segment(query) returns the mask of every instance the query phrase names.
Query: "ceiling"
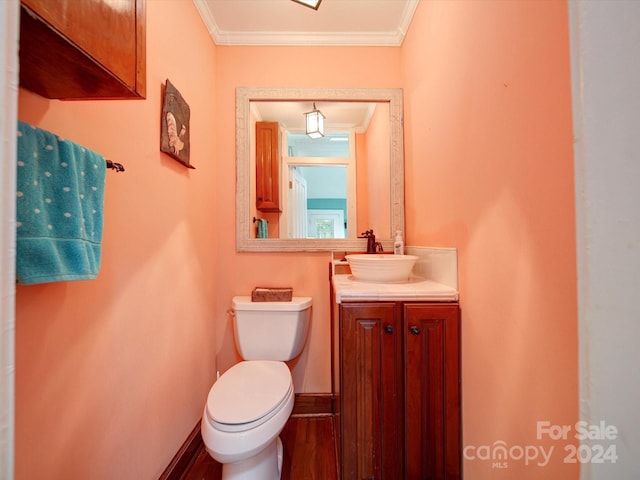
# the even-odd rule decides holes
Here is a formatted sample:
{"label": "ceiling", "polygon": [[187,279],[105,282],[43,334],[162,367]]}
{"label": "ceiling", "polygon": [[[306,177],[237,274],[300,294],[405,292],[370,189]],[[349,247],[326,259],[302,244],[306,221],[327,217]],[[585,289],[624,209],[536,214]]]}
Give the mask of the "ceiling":
{"label": "ceiling", "polygon": [[290,0],[193,0],[212,37],[217,45],[325,45],[400,46],[408,29],[419,0],[323,0],[317,11]]}
{"label": "ceiling", "polygon": [[[322,101],[314,103],[325,117],[325,125],[327,129],[353,129],[358,133],[365,132],[375,108],[375,103],[363,102],[344,102]],[[271,101],[251,101],[251,107],[257,120],[270,121],[278,121],[284,128],[305,130],[305,113],[313,110],[314,102],[287,101],[283,102]]]}

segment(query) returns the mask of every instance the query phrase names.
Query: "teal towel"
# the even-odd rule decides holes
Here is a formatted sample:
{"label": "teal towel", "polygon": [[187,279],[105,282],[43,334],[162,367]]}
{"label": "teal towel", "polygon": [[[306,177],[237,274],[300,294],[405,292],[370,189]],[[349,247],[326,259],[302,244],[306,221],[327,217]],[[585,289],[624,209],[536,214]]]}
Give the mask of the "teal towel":
{"label": "teal towel", "polygon": [[257,238],[268,238],[268,224],[266,220],[262,219],[257,219],[258,223],[257,236]]}
{"label": "teal towel", "polygon": [[88,149],[43,130],[19,121],[17,136],[16,261],[16,274],[18,283],[26,285],[60,281],[95,279],[100,268],[104,193],[106,165],[104,157]]}

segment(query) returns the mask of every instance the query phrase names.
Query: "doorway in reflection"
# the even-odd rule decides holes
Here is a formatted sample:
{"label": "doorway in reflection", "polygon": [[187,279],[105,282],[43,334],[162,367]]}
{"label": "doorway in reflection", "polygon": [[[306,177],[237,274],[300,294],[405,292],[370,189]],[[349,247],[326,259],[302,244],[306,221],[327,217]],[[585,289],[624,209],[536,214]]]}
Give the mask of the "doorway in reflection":
{"label": "doorway in reflection", "polygon": [[283,174],[287,176],[282,182],[287,188],[287,201],[283,208],[283,216],[287,220],[280,223],[281,238],[344,239],[350,235],[355,237],[356,207],[355,148],[353,144],[354,134],[350,131],[333,131],[318,139],[312,139],[302,132],[284,130],[285,150]]}

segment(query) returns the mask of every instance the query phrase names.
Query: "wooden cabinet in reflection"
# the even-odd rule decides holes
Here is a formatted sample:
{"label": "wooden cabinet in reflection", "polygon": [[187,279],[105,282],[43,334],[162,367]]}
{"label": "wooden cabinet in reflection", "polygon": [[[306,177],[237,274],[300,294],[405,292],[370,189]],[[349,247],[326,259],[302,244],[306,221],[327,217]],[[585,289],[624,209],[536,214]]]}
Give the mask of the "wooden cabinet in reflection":
{"label": "wooden cabinet in reflection", "polygon": [[145,0],[121,0],[117,2],[107,2],[99,0],[21,0],[20,39],[20,86],[44,97],[54,99],[107,99],[144,98],[146,94],[146,45]]}
{"label": "wooden cabinet in reflection", "polygon": [[256,122],[256,210],[264,212],[281,212],[279,200],[279,179],[280,169],[279,165],[280,159],[279,124],[276,122],[263,122]]}

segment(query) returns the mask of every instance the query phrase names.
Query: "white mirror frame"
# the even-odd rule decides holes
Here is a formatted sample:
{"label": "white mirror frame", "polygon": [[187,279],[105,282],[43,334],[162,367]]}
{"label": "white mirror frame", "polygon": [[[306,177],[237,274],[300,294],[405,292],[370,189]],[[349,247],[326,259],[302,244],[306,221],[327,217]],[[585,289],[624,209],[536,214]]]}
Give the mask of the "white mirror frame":
{"label": "white mirror frame", "polygon": [[404,154],[403,131],[403,105],[402,88],[321,88],[237,87],[236,92],[236,251],[263,252],[310,251],[366,251],[366,239],[263,239],[251,238],[250,188],[251,162],[249,157],[251,149],[250,142],[250,101],[334,101],[389,102],[390,120],[390,194],[391,230],[388,235],[376,232],[376,240],[381,242],[385,251],[392,251],[393,240],[392,235],[397,230],[404,230]]}

